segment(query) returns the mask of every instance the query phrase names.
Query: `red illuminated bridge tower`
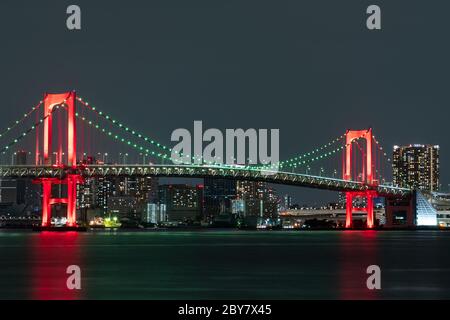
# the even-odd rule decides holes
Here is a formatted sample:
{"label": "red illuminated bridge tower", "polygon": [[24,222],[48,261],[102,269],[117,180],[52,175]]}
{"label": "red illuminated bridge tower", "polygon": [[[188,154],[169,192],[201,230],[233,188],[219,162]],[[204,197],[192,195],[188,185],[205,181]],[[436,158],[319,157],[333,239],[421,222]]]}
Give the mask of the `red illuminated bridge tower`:
{"label": "red illuminated bridge tower", "polygon": [[[44,99],[44,121],[43,144],[43,164],[47,166],[56,166],[68,168],[75,168],[77,164],[76,153],[76,92],[68,92],[60,94],[45,94]],[[42,227],[51,227],[52,206],[58,204],[66,205],[67,226],[72,227],[76,226],[76,193],[77,185],[82,179],[80,175],[74,174],[68,174],[62,178],[40,178],[35,181],[43,185],[42,211]],[[53,134],[53,112],[60,108],[66,110],[67,118],[67,126],[63,126],[62,123],[59,124],[61,128],[67,127],[66,135],[67,137],[66,144],[67,150],[63,150],[62,138],[64,135],[62,131],[58,133],[59,146],[55,163],[53,163],[53,156],[52,141],[55,136]],[[67,192],[66,196],[54,197],[52,190],[54,185],[62,185],[66,186]],[[36,165],[39,165],[39,141],[37,136],[36,143]],[[63,155],[67,155],[65,164],[64,159]],[[58,120],[63,119],[60,116]]]}
{"label": "red illuminated bridge tower", "polygon": [[[343,179],[346,180],[360,181],[370,186],[376,184],[373,174],[372,133],[372,128],[365,130],[347,130],[346,135],[345,154],[345,158],[343,166]],[[367,211],[367,228],[374,228],[374,216],[373,199],[377,196],[377,192],[372,190],[368,190],[366,191],[358,191],[346,192],[346,228],[351,228],[353,223],[352,218],[353,211]],[[361,171],[355,170],[356,165],[356,161],[353,161],[355,153],[353,149],[356,145],[362,154]],[[355,208],[353,201],[356,198],[366,198],[366,204],[365,208]],[[365,140],[365,150],[358,142],[359,139]]]}

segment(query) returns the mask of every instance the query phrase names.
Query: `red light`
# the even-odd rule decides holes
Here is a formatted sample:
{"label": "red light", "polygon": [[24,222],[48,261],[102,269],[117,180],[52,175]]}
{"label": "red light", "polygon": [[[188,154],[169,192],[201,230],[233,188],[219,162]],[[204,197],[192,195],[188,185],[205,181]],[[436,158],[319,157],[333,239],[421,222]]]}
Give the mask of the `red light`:
{"label": "red light", "polygon": [[[67,166],[72,167],[76,166],[76,119],[75,115],[76,101],[76,95],[74,91],[60,94],[46,94],[44,98],[44,164],[56,167],[64,168],[65,166],[61,161],[53,165],[49,156],[52,150],[52,139],[53,135],[52,126],[52,118],[53,108],[64,103],[67,107],[67,121],[68,125],[67,130]],[[67,179],[63,180],[59,179],[39,179],[38,181],[43,184],[42,217],[42,227],[50,226],[51,222],[51,205],[59,203],[63,203],[67,204],[67,224],[70,228],[76,225],[76,186],[83,178],[79,175],[68,175]],[[52,198],[51,190],[53,184],[67,184],[67,198],[62,199],[58,198]],[[59,153],[61,160],[62,151],[60,148]]]}
{"label": "red light", "polygon": [[[372,163],[372,128],[365,130],[347,130],[346,134],[345,149],[345,156],[343,178],[345,180],[351,180],[353,179],[351,171],[352,167],[352,145],[353,141],[362,138],[366,140],[365,161],[365,171],[363,165],[363,182],[371,185],[373,184]],[[373,198],[377,196],[377,192],[369,190],[364,192],[346,192],[346,228],[351,228],[352,224],[353,198],[358,195],[366,197],[367,223],[367,228],[374,228],[374,221]]]}

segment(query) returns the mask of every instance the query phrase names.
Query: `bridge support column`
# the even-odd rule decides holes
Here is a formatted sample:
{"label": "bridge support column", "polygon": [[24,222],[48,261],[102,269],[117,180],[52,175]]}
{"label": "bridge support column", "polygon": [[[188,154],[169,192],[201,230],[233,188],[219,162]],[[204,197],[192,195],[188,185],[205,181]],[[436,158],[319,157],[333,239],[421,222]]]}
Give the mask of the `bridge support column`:
{"label": "bridge support column", "polygon": [[375,226],[374,209],[374,200],[378,195],[376,191],[368,190],[370,191],[358,192],[346,192],[346,221],[345,228],[352,228],[353,224],[353,210],[355,209],[353,206],[353,199],[357,197],[366,198],[366,207],[356,209],[359,211],[363,210],[367,212],[366,226],[369,230]]}
{"label": "bridge support column", "polygon": [[[43,148],[44,164],[48,166],[54,165],[52,160],[52,147],[53,137],[52,122],[54,109],[64,105],[67,111],[67,153],[66,164],[63,164],[63,151],[60,144],[56,166],[70,170],[76,168],[77,164],[76,151],[76,92],[67,92],[60,94],[45,94],[44,101],[44,114],[45,118],[44,123]],[[51,213],[52,205],[57,204],[66,204],[67,227],[76,227],[76,210],[77,184],[83,180],[80,175],[71,173],[64,177],[36,179],[36,183],[43,184],[42,215],[42,227],[51,227]],[[67,185],[67,198],[52,198],[52,185]],[[39,154],[39,150],[35,151]]]}
{"label": "bridge support column", "polygon": [[369,191],[368,191],[366,195],[366,199],[367,203],[366,205],[367,213],[367,221],[366,219],[367,228],[371,229],[372,228],[374,227],[374,204],[373,206],[374,193]]}
{"label": "bridge support column", "polygon": [[351,192],[346,192],[346,221],[345,228],[351,228],[352,226],[352,220],[353,202],[353,196]]}
{"label": "bridge support column", "polygon": [[42,203],[42,226],[45,227],[51,226],[51,202],[50,204],[51,198],[52,183],[51,181],[47,179],[43,179],[41,183],[42,183],[43,194]]}
{"label": "bridge support column", "polygon": [[[43,191],[42,204],[42,227],[51,227],[52,206],[58,204],[63,204],[67,205],[66,213],[67,223],[67,227],[76,227],[76,200],[77,184],[82,182],[82,176],[75,174],[69,174],[66,179],[52,178],[47,178],[37,179],[35,183],[42,184]],[[52,187],[55,185],[67,185],[67,197],[58,198],[52,196]]]}
{"label": "bridge support column", "polygon": [[[370,128],[366,130],[347,130],[346,134],[345,155],[343,166],[343,180],[358,180],[370,186],[376,186],[376,182],[373,175],[372,146],[372,129]],[[350,228],[353,226],[352,215],[354,209],[353,204],[353,199],[356,197],[362,197],[366,199],[366,206],[365,210],[367,211],[366,228],[374,228],[374,214],[373,201],[374,197],[377,197],[377,192],[373,190],[368,190],[366,191],[350,191],[346,192],[346,222],[345,227]],[[362,152],[362,172],[353,172],[354,178],[352,175],[352,153],[353,155],[352,143],[362,138],[366,143],[365,153],[363,150]]]}

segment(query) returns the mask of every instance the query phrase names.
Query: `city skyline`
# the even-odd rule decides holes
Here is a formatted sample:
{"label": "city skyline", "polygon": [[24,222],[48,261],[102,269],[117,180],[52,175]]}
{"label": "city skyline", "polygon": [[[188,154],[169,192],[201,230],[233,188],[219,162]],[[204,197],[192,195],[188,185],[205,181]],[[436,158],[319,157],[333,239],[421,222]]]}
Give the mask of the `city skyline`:
{"label": "city skyline", "polygon": [[[366,33],[363,22],[364,3],[331,4],[328,11],[311,1],[301,5],[289,2],[275,8],[263,2],[258,3],[259,16],[243,14],[246,10],[233,10],[237,7],[250,9],[252,4],[239,4],[232,2],[226,6],[200,1],[196,7],[186,6],[184,13],[176,10],[169,14],[163,5],[138,2],[127,8],[111,4],[107,15],[101,3],[79,1],[85,12],[85,30],[73,33],[58,27],[60,11],[65,12],[64,4],[52,6],[32,3],[23,8],[15,4],[8,4],[9,15],[1,19],[1,27],[12,31],[4,34],[5,51],[2,64],[5,76],[0,84],[6,94],[4,104],[13,110],[26,109],[40,99],[44,91],[58,92],[73,89],[88,97],[98,106],[164,143],[169,144],[171,132],[176,128],[191,128],[193,120],[203,120],[209,127],[280,128],[280,158],[287,158],[309,150],[329,137],[341,135],[348,128],[358,129],[372,126],[386,149],[409,143],[440,144],[443,164],[448,158],[450,147],[445,130],[448,99],[445,94],[445,71],[449,69],[449,46],[441,40],[445,38],[439,17],[444,14],[447,4],[442,4],[443,8],[424,8],[416,1],[408,2],[408,15],[396,15],[396,21],[386,19],[384,29],[377,33]],[[332,198],[332,194],[299,189],[294,191],[297,198],[319,199],[326,197]],[[387,12],[402,12],[403,6],[399,3],[382,2]],[[440,174],[444,186],[450,182],[450,170],[444,165]],[[7,112],[0,121],[0,127],[7,126],[14,118],[14,112]],[[417,38],[435,49],[431,57],[429,51],[416,46]],[[23,12],[28,13],[29,19],[15,22],[12,17]],[[45,47],[36,42],[38,38],[53,39]],[[335,26],[332,32],[319,22],[325,20]],[[426,122],[419,115],[425,112],[432,118],[432,123]],[[438,15],[433,20],[420,18],[432,14]],[[39,61],[34,64],[6,61]],[[27,32],[34,28],[33,39]],[[137,21],[148,21],[149,27]],[[263,17],[271,17],[270,24]],[[319,15],[319,21],[312,20]]]}
{"label": "city skyline", "polygon": [[[188,318],[276,317],[285,311],[292,317],[308,313],[296,300],[361,300],[448,299],[450,295],[450,182],[449,96],[447,86],[450,67],[447,23],[450,1],[400,0],[276,0],[143,0],[12,1],[0,1],[0,88],[2,94],[0,126],[0,300],[151,300],[145,313]],[[113,303],[112,312],[132,310]]]}

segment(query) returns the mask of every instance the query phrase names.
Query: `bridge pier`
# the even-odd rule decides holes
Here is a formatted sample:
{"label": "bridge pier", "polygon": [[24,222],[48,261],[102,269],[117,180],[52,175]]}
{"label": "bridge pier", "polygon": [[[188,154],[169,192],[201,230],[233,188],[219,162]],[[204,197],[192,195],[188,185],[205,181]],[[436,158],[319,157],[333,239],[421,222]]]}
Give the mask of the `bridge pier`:
{"label": "bridge pier", "polygon": [[[374,186],[373,167],[373,163],[372,158],[373,154],[372,145],[372,129],[370,128],[366,130],[347,130],[346,134],[345,155],[343,166],[343,179],[349,181],[354,180],[351,178],[356,178],[358,181],[358,172],[352,172],[352,158],[353,152],[352,143],[362,138],[366,143],[365,150],[361,150],[362,154],[362,161],[361,165],[362,169],[361,176],[361,181],[371,186]],[[366,227],[370,229],[374,227],[374,219],[373,198],[377,196],[377,192],[373,190],[367,190],[365,191],[351,192],[346,192],[346,228],[352,228],[353,223],[352,220],[352,214],[354,209],[353,204],[353,199],[356,197],[362,197],[366,199],[366,208],[363,209],[368,212],[367,213]],[[353,173],[357,177],[352,177]]]}
{"label": "bridge pier", "polygon": [[[59,153],[60,158],[56,166],[65,169],[75,168],[77,166],[76,153],[76,92],[68,92],[60,94],[45,94],[44,101],[44,114],[45,118],[44,123],[43,149],[44,161],[44,165],[49,166],[53,166],[51,154],[52,154],[52,148],[53,134],[52,125],[53,111],[60,106],[65,106],[67,110],[67,164],[63,165],[61,143]],[[67,228],[76,228],[76,210],[77,184],[83,180],[81,175],[77,174],[68,173],[64,178],[60,177],[56,178],[39,178],[34,182],[42,184],[43,191],[42,204],[42,228],[51,229],[51,224],[52,206],[56,204],[66,204]],[[57,198],[52,196],[52,187],[55,185],[66,185],[67,189],[67,196]],[[40,154],[40,151],[36,145],[36,154]]]}
{"label": "bridge pier", "polygon": [[[66,213],[67,221],[67,227],[76,227],[76,200],[77,184],[83,181],[81,175],[69,174],[65,179],[53,178],[42,178],[35,180],[35,183],[42,184],[42,221],[41,226],[46,228],[51,227],[52,205],[63,204],[67,205]],[[55,185],[67,185],[67,196],[61,198],[52,196],[52,187]]]}
{"label": "bridge pier", "polygon": [[377,191],[369,190],[364,192],[346,192],[346,222],[345,227],[348,229],[353,227],[353,212],[355,209],[353,205],[353,199],[357,197],[362,197],[366,199],[366,208],[358,208],[358,211],[362,211],[362,210],[367,212],[366,227],[370,229],[374,228],[375,222],[374,216],[374,212],[373,199],[378,196]]}

